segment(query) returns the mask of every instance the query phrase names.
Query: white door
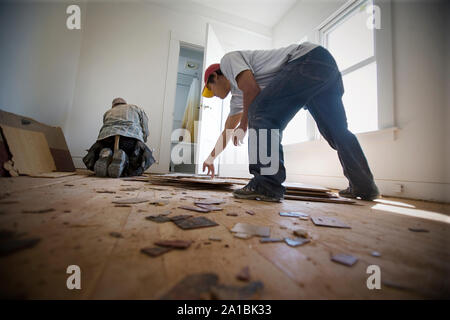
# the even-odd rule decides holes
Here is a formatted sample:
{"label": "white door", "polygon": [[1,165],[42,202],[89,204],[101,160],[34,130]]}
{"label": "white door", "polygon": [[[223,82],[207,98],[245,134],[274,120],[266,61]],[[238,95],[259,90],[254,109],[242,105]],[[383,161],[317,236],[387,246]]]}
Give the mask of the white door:
{"label": "white door", "polygon": [[[206,98],[202,97],[198,128],[199,127],[196,163],[196,173],[202,173],[202,167],[203,163],[207,158],[213,149],[218,138],[222,130],[222,115],[223,101],[219,98],[215,97],[211,98]],[[224,51],[211,25],[207,23],[206,42],[203,67],[204,67],[202,75],[208,66],[214,63],[219,63],[224,54]],[[216,168],[216,173],[219,173],[218,160],[217,158],[215,162]]]}

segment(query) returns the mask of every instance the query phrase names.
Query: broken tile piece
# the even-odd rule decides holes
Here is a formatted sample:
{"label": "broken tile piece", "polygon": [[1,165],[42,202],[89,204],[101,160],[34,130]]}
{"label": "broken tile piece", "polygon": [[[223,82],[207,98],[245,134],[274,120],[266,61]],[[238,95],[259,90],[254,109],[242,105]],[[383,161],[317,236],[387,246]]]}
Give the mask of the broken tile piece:
{"label": "broken tile piece", "polygon": [[140,203],[149,202],[149,200],[144,198],[127,198],[129,199],[116,200],[111,203],[120,204],[136,204]]}
{"label": "broken tile piece", "polygon": [[335,218],[325,217],[311,217],[311,219],[316,226],[334,227],[337,228],[348,228],[350,229],[351,227],[347,225]]}
{"label": "broken tile piece", "polygon": [[235,217],[239,215],[236,213],[228,213],[225,215],[230,216],[232,216]]}
{"label": "broken tile piece", "polygon": [[236,276],[237,279],[246,282],[250,280],[250,271],[248,266],[243,267],[240,271]]}
{"label": "broken tile piece", "polygon": [[381,255],[382,254],[377,251],[372,251],[371,254],[373,257],[380,257]]}
{"label": "broken tile piece", "polygon": [[294,235],[296,235],[298,237],[304,238],[308,238],[308,232],[306,230],[302,229],[297,229],[293,231]]}
{"label": "broken tile piece", "polygon": [[236,233],[235,232],[234,237],[242,239],[248,239],[252,237],[253,236],[246,233]]}
{"label": "broken tile piece", "polygon": [[421,228],[409,228],[407,229],[413,232],[421,232],[428,233],[429,231],[429,230]]}
{"label": "broken tile piece", "polygon": [[248,285],[242,287],[234,286],[219,285],[215,285],[211,287],[211,295],[212,299],[223,300],[239,300],[254,299],[255,295],[256,295],[262,291],[264,287],[263,283],[259,281],[249,283]]}
{"label": "broken tile piece", "polygon": [[152,257],[156,257],[168,252],[172,250],[172,248],[166,247],[146,247],[148,248],[143,248],[142,247],[141,252],[148,255]]}
{"label": "broken tile piece", "polygon": [[246,210],[245,212],[250,215],[255,215],[255,212],[251,210]]}
{"label": "broken tile piece", "polygon": [[159,223],[162,223],[172,221],[171,218],[168,217],[163,215],[160,215],[156,216],[148,216],[144,219]]}
{"label": "broken tile piece", "polygon": [[270,237],[270,227],[260,226],[250,224],[242,223],[236,223],[231,230],[231,232],[242,233],[259,236],[262,237]]}
{"label": "broken tile piece", "polygon": [[289,246],[294,247],[300,246],[310,242],[310,240],[309,239],[299,238],[292,239],[290,238],[285,238],[284,240]]}
{"label": "broken tile piece", "polygon": [[348,254],[336,254],[331,257],[331,260],[338,263],[348,266],[353,266],[358,260],[358,258]]}
{"label": "broken tile piece", "polygon": [[192,241],[188,240],[161,240],[154,243],[154,244],[159,246],[172,248],[177,249],[187,249],[192,243]]}
{"label": "broken tile piece", "polygon": [[182,229],[193,229],[197,228],[210,227],[217,226],[219,225],[215,222],[205,217],[194,217],[190,218],[180,219],[174,220],[172,217],[172,220],[176,225]]}
{"label": "broken tile piece", "polygon": [[172,221],[175,221],[185,219],[190,218],[193,216],[191,215],[178,215],[176,216],[170,217],[171,222]]}
{"label": "broken tile piece", "polygon": [[180,209],[182,209],[198,212],[205,213],[209,213],[210,211],[210,210],[203,208],[191,206],[179,206]]}
{"label": "broken tile piece", "polygon": [[210,236],[208,239],[212,241],[222,241],[222,239],[220,237]]}
{"label": "broken tile piece", "polygon": [[284,242],[284,239],[280,238],[276,238],[264,237],[265,238],[261,238],[260,241],[262,243],[269,243]]}
{"label": "broken tile piece", "polygon": [[197,204],[196,205],[196,206],[201,208],[204,209],[211,211],[222,211],[223,209],[223,208],[213,205]]}
{"label": "broken tile piece", "polygon": [[159,299],[166,300],[192,300],[209,299],[211,287],[218,283],[218,275],[211,273],[203,273],[201,274],[195,274],[189,275],[184,278],[165,294]]}
{"label": "broken tile piece", "polygon": [[[204,205],[219,205],[225,202],[225,201],[218,199],[201,199],[203,200],[198,200],[194,202],[195,205],[199,205],[197,204]],[[196,198],[199,199],[201,198]]]}
{"label": "broken tile piece", "polygon": [[289,217],[295,217],[300,218],[300,217],[304,218],[308,218],[309,216],[310,215],[300,212],[280,212],[279,214],[280,216]]}

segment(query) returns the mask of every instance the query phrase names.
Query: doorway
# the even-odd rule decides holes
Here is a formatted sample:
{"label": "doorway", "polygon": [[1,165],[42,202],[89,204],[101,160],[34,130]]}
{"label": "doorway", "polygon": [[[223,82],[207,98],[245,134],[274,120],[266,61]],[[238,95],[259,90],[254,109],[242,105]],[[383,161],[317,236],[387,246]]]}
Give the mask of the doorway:
{"label": "doorway", "polygon": [[171,150],[170,164],[169,168],[170,172],[185,173],[195,173],[195,157],[198,143],[197,138],[199,115],[200,111],[202,80],[204,53],[203,49],[186,45],[180,45],[177,73],[176,89],[173,115],[171,141]]}

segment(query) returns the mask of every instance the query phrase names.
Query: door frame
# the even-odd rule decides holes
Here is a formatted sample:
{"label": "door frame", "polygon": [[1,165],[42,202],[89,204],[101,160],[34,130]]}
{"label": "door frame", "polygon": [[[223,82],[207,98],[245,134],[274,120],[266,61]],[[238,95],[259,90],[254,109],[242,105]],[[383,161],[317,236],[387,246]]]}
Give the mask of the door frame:
{"label": "door frame", "polygon": [[178,67],[180,47],[189,47],[195,49],[200,49],[204,51],[205,43],[204,37],[196,33],[188,33],[171,30],[170,33],[170,37],[165,84],[165,88],[162,117],[161,122],[161,129],[159,146],[160,148],[155,165],[150,168],[149,172],[162,173],[169,173],[171,147],[171,138],[173,122],[173,115],[175,102]]}

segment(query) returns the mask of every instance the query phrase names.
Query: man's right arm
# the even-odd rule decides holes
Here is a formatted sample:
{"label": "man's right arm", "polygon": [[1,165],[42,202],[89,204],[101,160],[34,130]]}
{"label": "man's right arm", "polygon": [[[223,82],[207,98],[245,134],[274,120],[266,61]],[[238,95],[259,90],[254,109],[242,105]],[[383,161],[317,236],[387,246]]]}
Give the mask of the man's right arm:
{"label": "man's right arm", "polygon": [[237,127],[240,122],[241,117],[243,113],[237,113],[239,114],[232,115],[228,117],[225,123],[225,127],[218,139],[213,150],[212,150],[210,154],[203,164],[203,172],[208,167],[208,172],[207,174],[214,178],[215,170],[214,165],[214,161],[218,156],[226,147],[230,139],[231,139],[233,130]]}

